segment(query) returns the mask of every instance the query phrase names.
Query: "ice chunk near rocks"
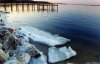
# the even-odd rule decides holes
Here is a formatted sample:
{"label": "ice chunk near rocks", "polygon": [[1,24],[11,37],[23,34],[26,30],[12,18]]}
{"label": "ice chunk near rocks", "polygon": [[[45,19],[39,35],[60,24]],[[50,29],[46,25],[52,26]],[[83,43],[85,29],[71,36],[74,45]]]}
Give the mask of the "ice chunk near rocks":
{"label": "ice chunk near rocks", "polygon": [[27,64],[29,61],[31,57],[28,53],[21,53],[16,55],[17,60],[19,60],[21,62],[25,62]]}
{"label": "ice chunk near rocks", "polygon": [[30,60],[29,64],[47,64],[47,57],[43,54],[44,53],[40,51],[36,48],[35,48],[40,55],[41,56],[34,57],[32,56]]}
{"label": "ice chunk near rocks", "polygon": [[50,46],[60,45],[64,44],[69,41],[71,40],[63,37],[61,37],[57,35],[53,35],[50,33],[40,30],[30,26],[24,26],[20,28],[20,32],[21,32],[29,36],[32,40],[42,43],[46,44]]}
{"label": "ice chunk near rocks", "polygon": [[35,57],[31,58],[31,59],[29,63],[30,64],[47,64],[47,59],[45,55],[44,56],[42,52],[40,52],[41,56],[37,58],[33,58]]}
{"label": "ice chunk near rocks", "polygon": [[41,57],[37,58],[32,58],[29,64],[47,64],[46,57],[47,56],[42,55]]}
{"label": "ice chunk near rocks", "polygon": [[[41,52],[36,48],[35,47],[35,46],[28,48],[27,47],[25,48],[25,46],[21,46],[21,48],[19,49],[22,53],[22,50],[23,52],[27,52],[31,57],[31,59],[29,63],[30,64],[47,64],[47,59],[45,55],[44,56],[42,52]],[[18,49],[17,50],[18,52]],[[27,58],[27,57],[26,56],[26,58]],[[20,59],[20,58],[19,57],[19,59]],[[24,48],[24,49],[23,49],[23,48]]]}
{"label": "ice chunk near rocks", "polygon": [[37,50],[35,46],[32,45],[31,47],[21,46],[17,46],[19,47],[15,50],[17,51],[27,53],[32,57],[37,57],[41,56],[40,53],[41,52]]}
{"label": "ice chunk near rocks", "polygon": [[70,47],[66,48],[68,47],[55,48],[57,47],[50,47],[49,50],[48,54],[49,58],[49,62],[52,63],[53,63],[65,60],[71,58],[71,57],[76,55],[77,53]]}
{"label": "ice chunk near rocks", "polygon": [[10,50],[9,56],[10,54],[10,59],[9,57],[8,61],[14,60],[18,60],[20,62],[26,63],[27,64],[29,61],[31,57],[28,53],[25,53],[17,51],[13,51],[11,52]]}

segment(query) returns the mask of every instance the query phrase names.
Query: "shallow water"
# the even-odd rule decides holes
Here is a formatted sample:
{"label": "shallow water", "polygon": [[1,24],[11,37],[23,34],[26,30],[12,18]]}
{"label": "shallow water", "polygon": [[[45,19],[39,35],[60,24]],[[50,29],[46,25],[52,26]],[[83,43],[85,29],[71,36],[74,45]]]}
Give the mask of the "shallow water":
{"label": "shallow water", "polygon": [[[82,6],[66,5],[59,5],[58,10],[54,11],[43,10],[41,11],[33,10],[32,11],[31,6],[30,4],[28,11],[25,5],[25,9],[24,12],[20,6],[19,4],[19,11],[16,11],[16,7],[17,6],[13,5],[13,10],[9,9],[12,7],[8,6],[7,7],[6,11],[10,11],[12,13],[7,14],[7,18],[10,24],[13,26],[29,25],[37,28],[42,30],[50,32],[54,34],[58,34],[64,37],[71,39],[71,42],[67,43],[67,45],[65,46],[71,45],[73,49],[77,51],[78,55],[68,60],[63,61],[65,62],[55,63],[58,64],[65,64],[69,62],[76,63],[81,64],[79,63],[88,62],[100,62],[100,49],[99,51],[100,45],[100,10],[100,6]],[[2,5],[0,8],[0,10],[5,10],[5,7],[4,9]],[[47,49],[44,49],[45,53],[46,55],[47,53]],[[40,50],[42,48],[41,44],[40,43],[38,47],[40,47],[41,46]],[[45,48],[47,48],[46,44],[45,46],[44,44]]]}

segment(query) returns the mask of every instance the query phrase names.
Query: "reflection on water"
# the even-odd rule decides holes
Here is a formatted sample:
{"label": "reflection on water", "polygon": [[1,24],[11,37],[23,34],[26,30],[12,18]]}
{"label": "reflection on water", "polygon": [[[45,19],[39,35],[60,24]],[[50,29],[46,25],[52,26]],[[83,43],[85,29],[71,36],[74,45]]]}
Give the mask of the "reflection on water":
{"label": "reflection on water", "polygon": [[43,11],[52,12],[57,12],[58,10],[58,5],[56,4],[38,4],[30,3],[32,4],[28,3],[12,3],[14,4],[8,3],[10,4],[4,4],[0,6],[0,10],[5,11],[17,11],[15,12],[23,11],[21,12],[30,11],[38,11],[39,12],[40,11],[45,12]]}
{"label": "reflection on water", "polygon": [[[71,39],[71,42],[67,43],[68,45],[72,46],[72,48],[76,50],[78,54],[78,55],[68,60],[63,61],[65,62],[55,63],[58,64],[66,64],[67,62],[71,63],[69,62],[74,62],[78,64],[83,64],[81,63],[86,64],[82,62],[100,62],[100,9],[99,5],[98,7],[94,6],[96,7],[88,6],[75,6],[63,5],[59,5],[59,7],[55,6],[55,8],[53,9],[59,8],[59,10],[56,14],[56,11],[51,13],[43,13],[49,9],[49,6],[47,9],[47,6],[43,7],[41,5],[38,11],[38,6],[36,5],[23,5],[25,6],[21,5],[14,5],[12,7],[12,11],[11,11],[11,7],[12,6],[6,6],[6,11],[10,11],[12,12],[8,14],[7,16],[8,16],[7,18],[10,24],[13,26],[29,25],[40,29],[43,30],[56,34],[58,34],[64,37]],[[2,6],[1,5],[0,10],[5,10],[4,6]],[[16,10],[17,6],[19,7],[18,10],[17,8]],[[40,11],[40,13],[37,12]],[[51,10],[51,5],[50,8]],[[32,10],[33,7],[33,12]],[[49,50],[44,50],[47,51]],[[42,8],[42,12],[41,10]],[[39,47],[41,47],[40,45]]]}

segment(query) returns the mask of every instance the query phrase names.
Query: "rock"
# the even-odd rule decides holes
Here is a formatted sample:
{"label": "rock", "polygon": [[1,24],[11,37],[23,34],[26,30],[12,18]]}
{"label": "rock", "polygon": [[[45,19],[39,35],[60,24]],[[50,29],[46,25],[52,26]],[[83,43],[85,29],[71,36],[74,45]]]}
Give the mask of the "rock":
{"label": "rock", "polygon": [[0,37],[0,43],[2,43],[1,36]]}
{"label": "rock", "polygon": [[9,28],[6,29],[12,34],[14,30],[15,29]]}
{"label": "rock", "polygon": [[0,49],[2,49],[2,44],[0,42]]}
{"label": "rock", "polygon": [[75,51],[71,49],[71,47],[68,48],[64,47],[58,48],[54,47],[50,47],[49,50],[48,54],[49,58],[49,62],[52,63],[53,63],[65,60],[71,58],[71,57],[76,55],[76,52]]}
{"label": "rock", "polygon": [[15,50],[17,46],[18,42],[16,37],[12,34],[9,32],[8,33],[4,35],[2,39],[3,49],[7,51],[7,50],[12,49],[10,50]]}
{"label": "rock", "polygon": [[10,57],[15,56],[13,55],[17,54],[19,53],[15,50],[9,50],[8,53]]}
{"label": "rock", "polygon": [[8,57],[6,53],[1,49],[0,50],[0,61],[4,62],[5,61],[9,58]]}
{"label": "rock", "polygon": [[28,63],[31,57],[28,53],[20,53],[19,51],[19,54],[16,54],[17,61],[18,59],[21,63],[22,62]]}
{"label": "rock", "polygon": [[26,52],[32,57],[33,57],[37,58],[41,56],[39,52],[35,47],[36,46],[32,46],[31,48],[30,46]]}
{"label": "rock", "polygon": [[0,36],[4,36],[7,31],[7,28],[5,27],[0,27]]}

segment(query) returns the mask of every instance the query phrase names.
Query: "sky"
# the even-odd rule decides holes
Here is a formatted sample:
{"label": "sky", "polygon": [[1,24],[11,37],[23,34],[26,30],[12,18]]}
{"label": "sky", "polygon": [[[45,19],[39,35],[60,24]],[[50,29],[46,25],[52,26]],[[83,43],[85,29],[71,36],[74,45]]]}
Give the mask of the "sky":
{"label": "sky", "polygon": [[[100,0],[40,0],[42,1],[48,1],[56,3],[74,3],[87,4],[100,4]],[[39,0],[35,0],[38,1],[39,1]]]}

